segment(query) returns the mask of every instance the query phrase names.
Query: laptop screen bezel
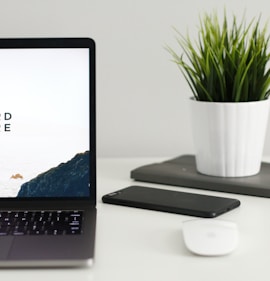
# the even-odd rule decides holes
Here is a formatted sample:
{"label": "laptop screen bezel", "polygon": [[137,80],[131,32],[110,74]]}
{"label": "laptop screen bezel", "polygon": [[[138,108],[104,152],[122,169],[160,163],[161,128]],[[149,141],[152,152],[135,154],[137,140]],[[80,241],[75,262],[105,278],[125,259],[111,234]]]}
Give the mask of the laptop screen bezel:
{"label": "laptop screen bezel", "polygon": [[90,102],[89,106],[90,112],[89,116],[90,120],[90,141],[89,145],[90,155],[90,196],[88,197],[32,197],[24,198],[12,197],[6,197],[0,198],[0,200],[2,207],[8,206],[12,202],[19,202],[23,206],[25,201],[26,202],[34,207],[35,205],[40,206],[43,201],[45,205],[51,204],[51,206],[57,206],[59,203],[64,202],[66,206],[72,207],[72,204],[76,206],[77,202],[85,202],[89,205],[96,205],[96,102],[95,98],[96,90],[96,77],[95,60],[96,56],[95,51],[95,43],[93,39],[89,38],[0,38],[0,49],[24,49],[69,48],[88,48],[89,50],[89,102]]}

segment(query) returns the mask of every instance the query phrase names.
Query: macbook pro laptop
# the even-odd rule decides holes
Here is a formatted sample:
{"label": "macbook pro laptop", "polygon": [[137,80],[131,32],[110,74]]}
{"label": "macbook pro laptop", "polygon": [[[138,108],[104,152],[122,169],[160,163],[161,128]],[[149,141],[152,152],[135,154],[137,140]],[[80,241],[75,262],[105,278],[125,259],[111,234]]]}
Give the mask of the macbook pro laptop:
{"label": "macbook pro laptop", "polygon": [[0,39],[0,204],[0,266],[78,266],[91,264],[93,260],[94,250],[96,215],[96,160],[95,137],[95,45],[93,39],[83,38],[44,38],[40,39]]}

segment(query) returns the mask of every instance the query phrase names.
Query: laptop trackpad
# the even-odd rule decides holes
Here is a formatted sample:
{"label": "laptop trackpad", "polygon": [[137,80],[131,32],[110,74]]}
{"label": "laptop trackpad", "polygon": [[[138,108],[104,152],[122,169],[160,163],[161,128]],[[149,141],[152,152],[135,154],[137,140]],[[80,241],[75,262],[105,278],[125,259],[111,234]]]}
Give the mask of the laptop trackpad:
{"label": "laptop trackpad", "polygon": [[0,260],[4,260],[7,259],[9,253],[11,248],[12,243],[14,239],[14,237],[12,236],[1,236],[0,243]]}

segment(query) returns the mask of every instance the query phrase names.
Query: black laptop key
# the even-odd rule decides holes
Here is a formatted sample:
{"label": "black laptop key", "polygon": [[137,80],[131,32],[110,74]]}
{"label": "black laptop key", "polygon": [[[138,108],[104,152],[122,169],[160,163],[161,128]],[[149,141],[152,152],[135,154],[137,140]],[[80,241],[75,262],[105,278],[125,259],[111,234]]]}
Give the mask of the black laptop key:
{"label": "black laptop key", "polygon": [[25,212],[19,211],[0,212],[0,236],[11,235],[17,236],[24,235],[73,235],[82,233],[82,229],[83,211],[64,211],[29,211]]}

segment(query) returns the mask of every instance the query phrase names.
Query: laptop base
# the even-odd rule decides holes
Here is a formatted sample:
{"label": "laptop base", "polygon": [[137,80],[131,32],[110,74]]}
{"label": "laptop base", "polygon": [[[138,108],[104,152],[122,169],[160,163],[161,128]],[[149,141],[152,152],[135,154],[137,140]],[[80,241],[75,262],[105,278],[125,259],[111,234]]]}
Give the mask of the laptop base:
{"label": "laptop base", "polygon": [[20,261],[0,261],[0,268],[51,268],[69,268],[88,267],[92,267],[93,265],[93,259],[88,259],[90,260],[68,260],[70,261],[64,260],[44,260],[40,261],[34,260],[24,261],[26,260]]}

